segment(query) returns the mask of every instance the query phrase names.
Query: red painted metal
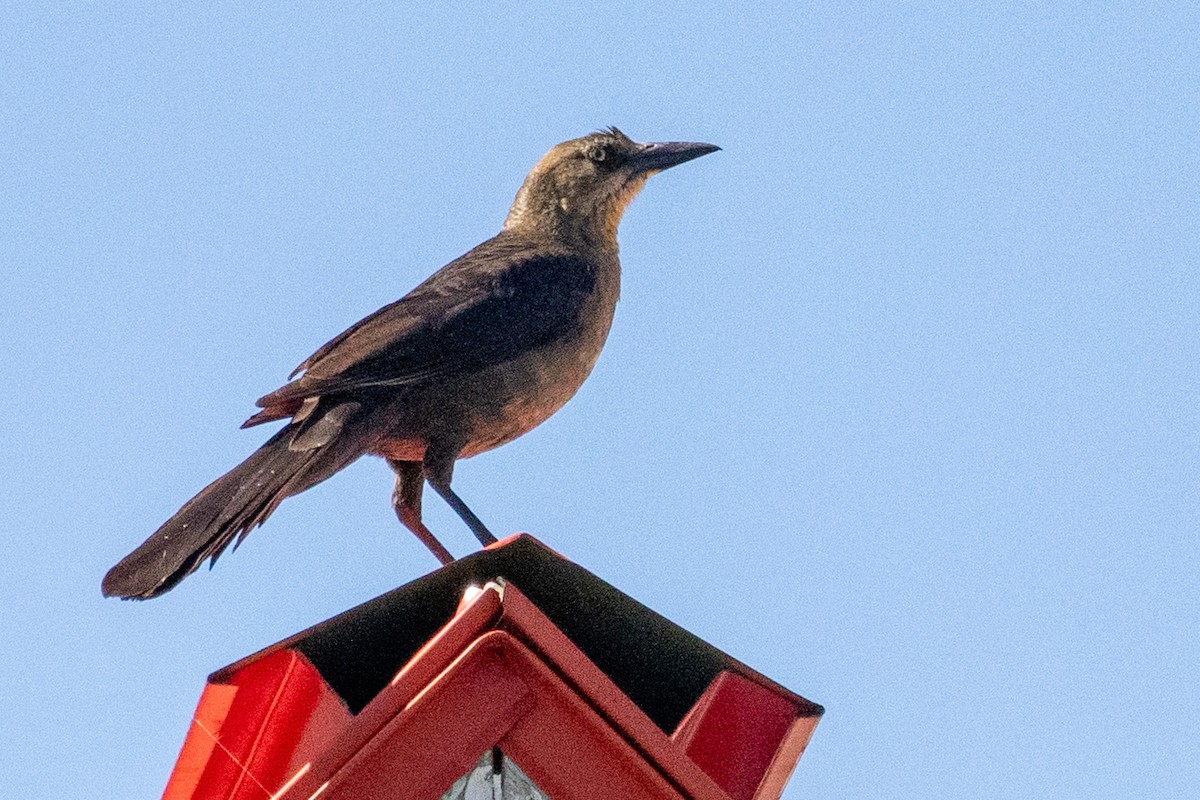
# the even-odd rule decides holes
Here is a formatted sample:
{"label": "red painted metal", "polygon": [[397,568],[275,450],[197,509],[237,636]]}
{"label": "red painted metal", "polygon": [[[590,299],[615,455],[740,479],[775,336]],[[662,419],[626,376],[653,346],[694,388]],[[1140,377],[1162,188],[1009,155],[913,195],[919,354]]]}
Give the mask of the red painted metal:
{"label": "red painted metal", "polygon": [[490,630],[500,615],[501,604],[499,594],[493,590],[479,593],[474,599],[461,605],[459,611],[417,655],[413,657],[382,692],[342,729],[339,735],[290,790],[288,797],[306,797],[326,782],[360,752],[402,711],[464,652],[477,639]]}
{"label": "red painted metal", "polygon": [[226,757],[224,753],[219,753],[214,757],[219,733],[238,692],[237,686],[209,683],[204,689],[177,761],[164,792],[163,800],[189,800],[197,796],[195,791],[211,761],[215,767],[217,762]]}
{"label": "red painted metal", "polygon": [[[658,617],[524,535],[493,545],[475,564],[496,564],[498,582],[468,589],[456,608],[444,592],[480,570],[458,561],[396,593],[395,607],[374,601],[215,673],[205,691],[164,797],[170,800],[346,800],[364,798],[437,798],[490,747],[497,746],[555,800],[598,797],[650,800],[771,800],[777,798],[819,719],[821,709]],[[375,631],[398,635],[399,659],[378,663],[402,665],[389,683],[370,658],[396,650]],[[523,592],[501,578],[511,570],[532,584],[559,624]],[[451,616],[426,642],[424,609]],[[678,679],[662,666],[694,652],[694,661]],[[661,636],[663,644],[645,648],[636,636]],[[646,691],[646,686],[663,686],[674,701]],[[345,669],[365,657],[367,674]],[[580,611],[610,615],[599,620],[577,617]],[[671,660],[649,660],[655,652],[671,654]],[[587,653],[565,631],[577,631]],[[647,668],[653,683],[636,684]],[[353,651],[364,642],[367,656]]]}
{"label": "red painted metal", "polygon": [[759,788],[798,715],[796,706],[786,698],[734,672],[724,671],[713,681],[672,737],[688,758],[702,769],[735,800],[766,800],[774,789],[765,785],[766,793],[760,793]]}
{"label": "red painted metal", "polygon": [[502,628],[511,632],[538,654],[627,741],[632,748],[650,762],[655,764],[672,783],[697,800],[727,800],[719,786],[694,763],[686,758],[680,749],[600,670],[512,584],[504,586]]}
{"label": "red painted metal", "polygon": [[519,765],[536,784],[556,800],[590,800],[598,796],[618,800],[680,800],[684,798],[661,773],[630,749],[623,738],[530,650],[505,631],[492,631],[479,638],[424,692],[391,720],[352,760],[321,786],[298,783],[280,799],[306,800],[319,792],[320,800],[413,800],[437,798],[476,762],[481,753],[496,745]]}
{"label": "red painted metal", "polygon": [[547,794],[557,800],[591,800],[598,797],[614,800],[681,800],[689,795],[680,792],[662,772],[644,758],[576,692],[531,651],[514,638],[503,632],[488,635],[503,638],[511,655],[509,662],[531,686],[537,702],[497,744]]}
{"label": "red painted metal", "polygon": [[[349,716],[343,707],[340,717],[330,709],[330,700],[339,708],[340,703],[304,656],[289,650],[278,651],[241,669],[225,684],[211,684],[202,696],[178,762],[163,796],[172,800],[263,800],[283,781],[298,750],[318,751]],[[313,718],[319,708],[323,713]]]}
{"label": "red painted metal", "polygon": [[473,642],[432,684],[406,705],[342,767],[325,782],[308,793],[311,782],[298,783],[294,789],[281,795],[289,800],[312,797],[318,791],[322,800],[434,800],[447,790],[455,780],[470,769],[484,752],[497,742],[526,711],[532,690],[512,666],[506,642],[492,638],[501,634],[490,633]]}

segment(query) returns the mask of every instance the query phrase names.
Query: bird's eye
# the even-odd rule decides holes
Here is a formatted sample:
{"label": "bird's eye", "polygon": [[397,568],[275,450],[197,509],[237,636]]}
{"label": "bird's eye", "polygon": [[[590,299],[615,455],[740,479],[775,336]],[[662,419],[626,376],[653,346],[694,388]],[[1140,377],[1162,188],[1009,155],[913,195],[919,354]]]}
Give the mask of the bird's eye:
{"label": "bird's eye", "polygon": [[594,146],[589,149],[587,154],[589,159],[598,163],[604,162],[609,156],[608,148],[601,146]]}

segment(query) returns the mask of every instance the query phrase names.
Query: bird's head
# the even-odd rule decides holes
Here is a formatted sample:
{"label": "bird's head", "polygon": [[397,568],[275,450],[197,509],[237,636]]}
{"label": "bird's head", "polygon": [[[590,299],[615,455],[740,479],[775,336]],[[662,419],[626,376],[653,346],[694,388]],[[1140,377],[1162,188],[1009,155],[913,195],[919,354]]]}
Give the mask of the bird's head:
{"label": "bird's head", "polygon": [[691,142],[638,143],[614,127],[556,145],[537,164],[527,177],[517,195],[504,225],[505,230],[521,230],[544,235],[582,235],[594,244],[615,246],[617,226],[626,207],[651,175],[720,149],[715,145]]}

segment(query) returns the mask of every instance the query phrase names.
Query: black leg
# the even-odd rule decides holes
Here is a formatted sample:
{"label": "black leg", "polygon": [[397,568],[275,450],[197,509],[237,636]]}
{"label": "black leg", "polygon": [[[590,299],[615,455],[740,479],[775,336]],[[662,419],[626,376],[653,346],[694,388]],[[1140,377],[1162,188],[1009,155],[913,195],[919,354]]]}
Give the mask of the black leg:
{"label": "black leg", "polygon": [[463,520],[482,544],[486,546],[498,542],[496,538],[453,490],[448,485],[442,486],[431,482],[431,486],[438,492]]}
{"label": "black leg", "polygon": [[421,499],[424,480],[422,465],[418,462],[387,459],[396,474],[396,479],[393,495],[393,507],[398,518],[433,554],[443,564],[449,564],[455,560],[453,556],[434,536],[423,523],[421,517]]}
{"label": "black leg", "polygon": [[454,463],[458,453],[457,449],[437,447],[431,442],[427,447],[423,464],[425,479],[464,521],[479,541],[485,546],[496,543],[497,539],[456,493],[450,488]]}

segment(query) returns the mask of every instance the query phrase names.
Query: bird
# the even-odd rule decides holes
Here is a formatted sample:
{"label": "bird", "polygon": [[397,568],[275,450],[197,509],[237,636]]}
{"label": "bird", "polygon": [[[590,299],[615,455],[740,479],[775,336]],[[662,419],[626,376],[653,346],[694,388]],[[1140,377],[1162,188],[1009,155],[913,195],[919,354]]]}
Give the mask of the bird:
{"label": "bird", "polygon": [[441,268],[403,297],[368,316],[327,342],[301,363],[282,386],[257,400],[259,411],[244,422],[242,428],[280,420],[288,422],[245,460],[202,490],[102,578],[102,595],[143,600],[165,594],[208,559],[211,567],[231,543],[234,549],[286,499],[318,484],[366,454],[384,457],[396,475],[391,503],[398,518],[444,565],[455,559],[422,522],[422,493],[427,482],[454,510],[484,547],[498,540],[451,487],[454,463],[510,442],[545,421],[574,395],[593,368],[609,333],[620,291],[617,227],[627,206],[652,175],[721,149],[705,142],[636,142],[614,126],[555,145],[536,164],[519,189],[499,233]]}

